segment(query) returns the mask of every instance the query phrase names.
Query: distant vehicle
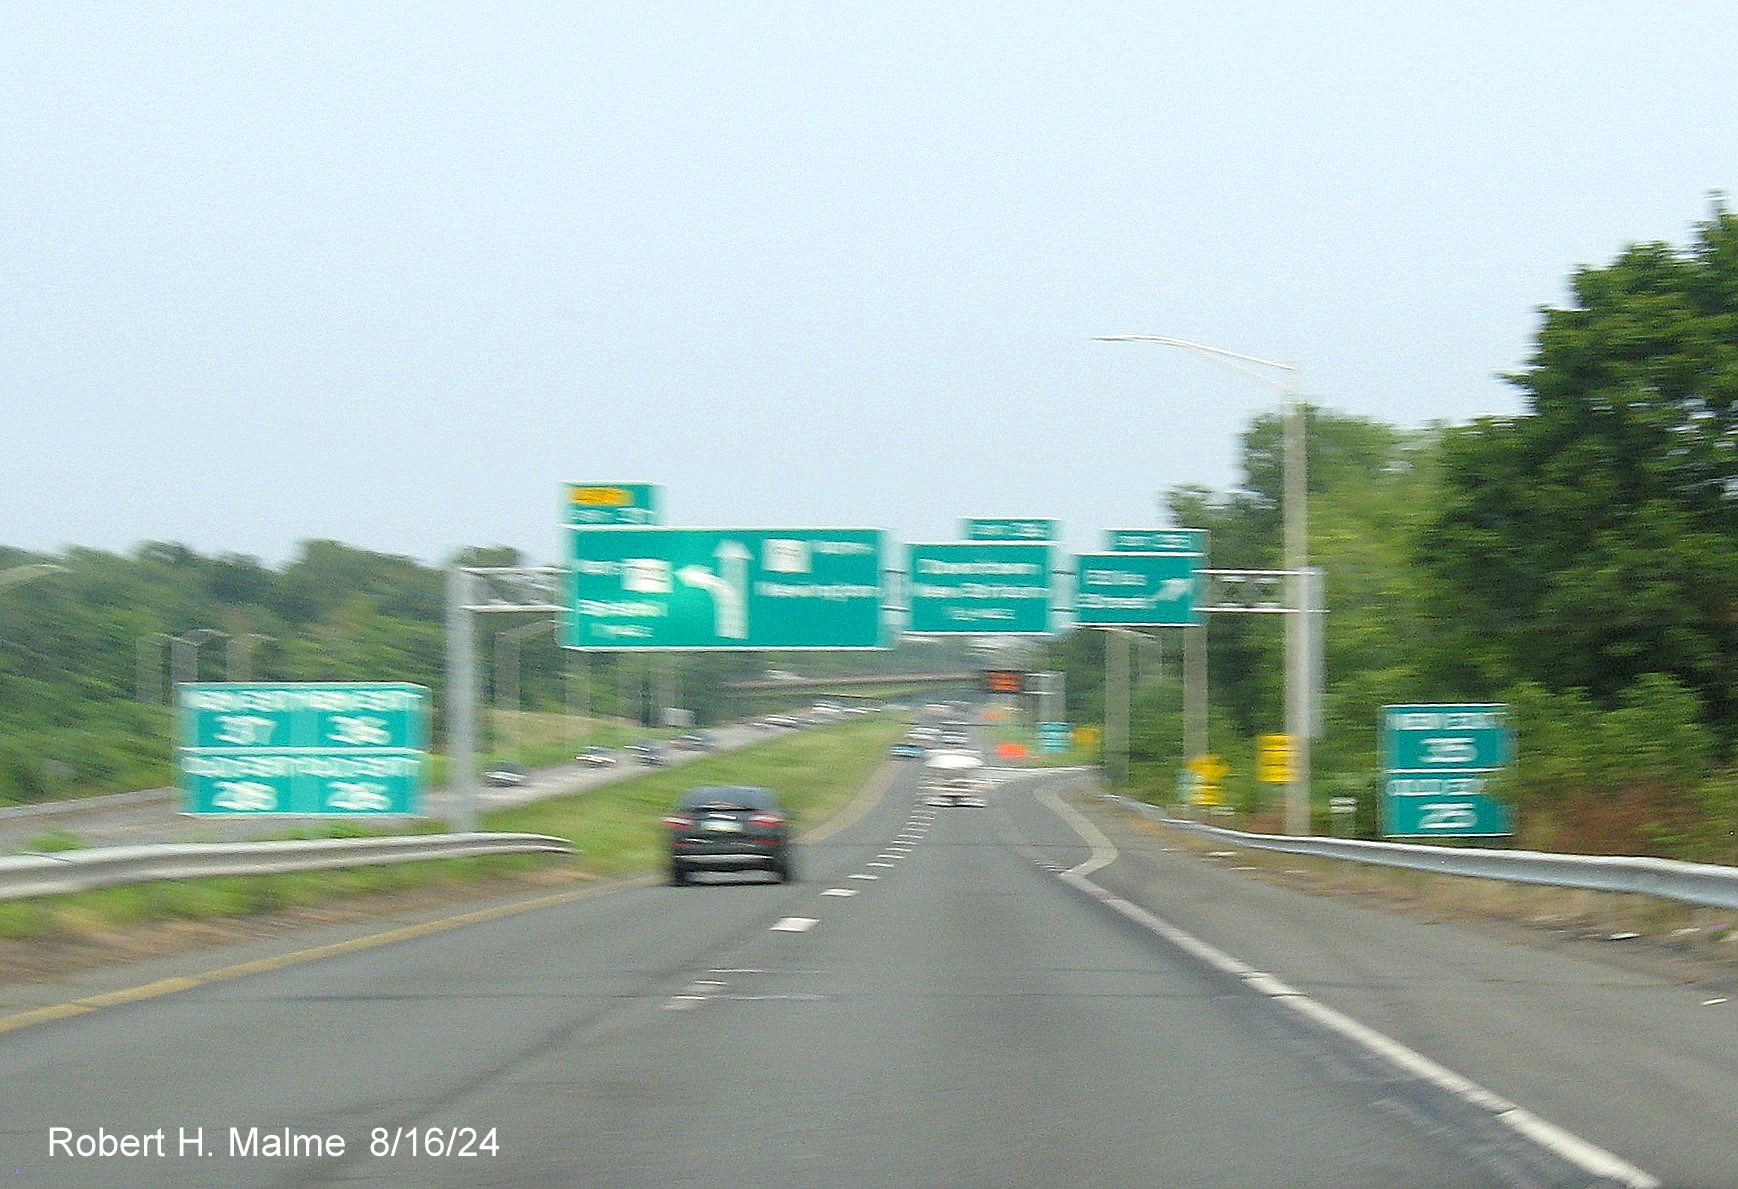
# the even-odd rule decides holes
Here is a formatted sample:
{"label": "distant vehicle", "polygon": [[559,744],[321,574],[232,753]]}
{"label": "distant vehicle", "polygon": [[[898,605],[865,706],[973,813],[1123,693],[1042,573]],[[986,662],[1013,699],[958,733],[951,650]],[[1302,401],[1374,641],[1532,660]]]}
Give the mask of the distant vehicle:
{"label": "distant vehicle", "polygon": [[768,727],[794,728],[802,725],[796,717],[788,714],[769,714],[762,720]]}
{"label": "distant vehicle", "polygon": [[684,885],[695,871],[767,870],[783,883],[795,879],[789,835],[790,821],[772,790],[754,786],[707,786],[688,789],[662,821],[668,832],[670,883]]}
{"label": "distant vehicle", "polygon": [[675,738],[670,745],[674,747],[686,750],[712,750],[716,745],[716,740],[709,732],[697,731],[684,734]]}
{"label": "distant vehicle", "polygon": [[637,763],[648,766],[665,766],[668,762],[668,754],[663,744],[655,740],[647,739],[628,744],[627,750]]}
{"label": "distant vehicle", "polygon": [[927,748],[920,743],[907,739],[895,743],[891,746],[889,754],[892,758],[903,759],[910,759],[921,758],[927,754]]}
{"label": "distant vehicle", "polygon": [[986,807],[990,783],[985,775],[983,760],[973,753],[962,751],[942,751],[932,755],[925,761],[921,784],[926,805]]}
{"label": "distant vehicle", "polygon": [[576,757],[577,761],[583,765],[591,767],[607,767],[617,765],[618,759],[609,749],[599,746],[588,746]]}
{"label": "distant vehicle", "polygon": [[484,774],[484,780],[487,785],[493,787],[521,787],[529,782],[529,773],[523,766],[509,762],[501,762],[490,767]]}

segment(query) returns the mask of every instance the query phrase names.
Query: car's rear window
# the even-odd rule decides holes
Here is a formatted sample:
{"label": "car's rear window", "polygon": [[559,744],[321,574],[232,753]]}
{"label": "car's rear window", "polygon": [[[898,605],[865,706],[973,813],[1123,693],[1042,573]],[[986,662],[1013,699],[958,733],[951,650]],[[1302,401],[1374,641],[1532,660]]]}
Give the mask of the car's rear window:
{"label": "car's rear window", "polygon": [[711,808],[777,809],[776,799],[769,789],[751,786],[708,786],[688,790],[681,798],[680,807],[688,809]]}

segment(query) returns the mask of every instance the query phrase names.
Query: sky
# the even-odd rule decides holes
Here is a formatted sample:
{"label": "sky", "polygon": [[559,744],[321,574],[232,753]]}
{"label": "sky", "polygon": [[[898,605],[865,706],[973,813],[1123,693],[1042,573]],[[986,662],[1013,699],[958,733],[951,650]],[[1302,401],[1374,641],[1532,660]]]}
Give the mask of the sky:
{"label": "sky", "polygon": [[1103,529],[1167,524],[1159,496],[1174,485],[1237,486],[1241,433],[1283,394],[1178,348],[1093,341],[1097,335],[1161,334],[1297,365],[1311,402],[1407,427],[1525,411],[1503,374],[1525,364],[1543,306],[1563,305],[1575,269],[1607,264],[1631,242],[1687,243],[1716,193],[1738,192],[1738,5],[1721,2],[1207,3],[499,2],[97,3],[9,0],[0,24],[0,545],[50,552],[164,541],[281,564],[314,537],[438,563],[466,545],[514,545],[536,564],[563,561],[561,496],[567,482],[655,482],[671,526],[884,528],[895,541],[956,540],[962,517],[1050,517],[1074,549],[1097,548]]}

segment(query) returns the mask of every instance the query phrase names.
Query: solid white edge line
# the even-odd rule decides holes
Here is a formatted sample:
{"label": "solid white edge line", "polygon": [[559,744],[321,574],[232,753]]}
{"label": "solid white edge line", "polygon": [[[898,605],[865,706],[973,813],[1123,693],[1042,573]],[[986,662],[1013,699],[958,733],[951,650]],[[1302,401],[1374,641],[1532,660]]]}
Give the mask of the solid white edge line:
{"label": "solid white edge line", "polygon": [[1070,869],[1067,874],[1083,876],[1109,865],[1117,856],[1117,850],[1107,837],[1072,807],[1065,804],[1053,793],[1046,792],[1034,795],[1070,824],[1092,848],[1090,858]]}
{"label": "solid white edge line", "polygon": [[1381,1033],[1313,999],[1271,975],[1260,972],[1137,905],[1107,891],[1083,877],[1113,862],[1118,852],[1106,836],[1069,805],[1047,792],[1033,795],[1058,813],[1093,847],[1093,857],[1057,877],[1218,970],[1236,976],[1253,991],[1308,1018],[1406,1072],[1493,1115],[1516,1134],[1594,1176],[1609,1179],[1633,1189],[1661,1189],[1661,1182],[1646,1171],[1536,1115]]}

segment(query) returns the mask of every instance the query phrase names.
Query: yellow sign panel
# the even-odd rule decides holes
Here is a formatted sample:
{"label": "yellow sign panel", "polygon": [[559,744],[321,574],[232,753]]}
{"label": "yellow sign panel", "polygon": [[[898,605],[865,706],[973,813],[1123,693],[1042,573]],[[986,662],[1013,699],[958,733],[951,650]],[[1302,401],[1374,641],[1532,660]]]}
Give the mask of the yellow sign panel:
{"label": "yellow sign panel", "polygon": [[634,499],[633,492],[618,486],[572,486],[570,490],[571,501],[576,505],[589,506],[620,507],[633,505]]}
{"label": "yellow sign panel", "polygon": [[1222,804],[1222,787],[1216,783],[1203,782],[1197,784],[1194,790],[1192,799],[1195,804],[1203,806],[1218,806]]}
{"label": "yellow sign panel", "polygon": [[1265,734],[1257,737],[1257,778],[1259,782],[1273,784],[1289,784],[1293,779],[1294,768],[1291,736],[1284,734]]}
{"label": "yellow sign panel", "polygon": [[1099,745],[1102,735],[1101,728],[1094,726],[1077,726],[1074,731],[1074,738],[1075,746],[1082,749],[1089,749]]}
{"label": "yellow sign panel", "polygon": [[1217,785],[1231,770],[1221,757],[1213,753],[1204,753],[1189,760],[1185,766],[1199,777],[1207,785]]}

